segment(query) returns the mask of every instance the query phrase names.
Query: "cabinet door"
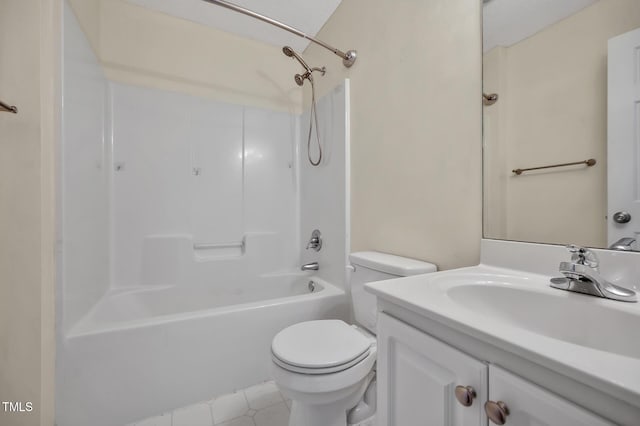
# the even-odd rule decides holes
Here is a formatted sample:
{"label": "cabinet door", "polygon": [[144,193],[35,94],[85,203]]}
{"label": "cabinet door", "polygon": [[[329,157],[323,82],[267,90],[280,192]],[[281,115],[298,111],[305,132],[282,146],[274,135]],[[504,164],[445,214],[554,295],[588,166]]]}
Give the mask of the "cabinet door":
{"label": "cabinet door", "polygon": [[[487,418],[483,410],[487,392],[487,365],[445,344],[410,326],[381,312],[378,319],[378,407],[377,424],[381,426],[487,426]],[[477,396],[467,408],[457,401],[454,390],[458,385],[473,387]]]}
{"label": "cabinet door", "polygon": [[[498,367],[491,365],[489,369],[489,399],[493,402],[503,402],[509,412],[504,425],[525,426],[613,426],[614,425],[568,401]],[[490,425],[495,424],[490,421]]]}

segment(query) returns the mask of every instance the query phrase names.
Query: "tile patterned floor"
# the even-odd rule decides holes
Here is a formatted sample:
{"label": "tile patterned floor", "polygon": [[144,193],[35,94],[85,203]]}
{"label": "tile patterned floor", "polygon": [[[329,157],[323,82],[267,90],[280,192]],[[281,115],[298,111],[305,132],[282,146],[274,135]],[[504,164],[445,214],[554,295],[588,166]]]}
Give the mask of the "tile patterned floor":
{"label": "tile patterned floor", "polygon": [[290,401],[286,401],[273,382],[266,382],[234,393],[218,397],[210,401],[199,403],[158,416],[134,423],[128,426],[288,426],[290,407]]}

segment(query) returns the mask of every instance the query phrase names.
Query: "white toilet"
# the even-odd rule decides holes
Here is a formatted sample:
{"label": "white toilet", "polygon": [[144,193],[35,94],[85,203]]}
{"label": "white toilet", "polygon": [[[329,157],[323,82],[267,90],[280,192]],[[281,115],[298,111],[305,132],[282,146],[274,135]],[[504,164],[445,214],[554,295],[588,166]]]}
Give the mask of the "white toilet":
{"label": "white toilet", "polygon": [[374,370],[377,352],[375,332],[377,311],[376,298],[364,290],[364,285],[369,282],[433,272],[437,270],[435,265],[420,261],[377,252],[358,252],[350,255],[350,262],[354,268],[350,281],[353,307],[356,325],[350,325],[340,320],[323,320],[303,322],[287,327],[275,336],[272,343],[272,371],[274,379],[283,394],[292,400],[292,405],[289,426],[347,426],[347,412],[353,409],[349,424],[360,422],[362,417],[373,415],[375,406],[375,386],[369,386],[375,375]]}

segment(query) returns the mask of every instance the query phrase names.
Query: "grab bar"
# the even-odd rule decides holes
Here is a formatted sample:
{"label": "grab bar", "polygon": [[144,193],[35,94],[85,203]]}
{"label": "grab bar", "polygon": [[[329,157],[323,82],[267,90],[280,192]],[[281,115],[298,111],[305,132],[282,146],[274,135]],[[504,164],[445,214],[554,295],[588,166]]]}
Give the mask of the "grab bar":
{"label": "grab bar", "polygon": [[0,111],[5,112],[10,112],[16,114],[18,113],[18,108],[15,106],[9,105],[1,101],[0,102]]}
{"label": "grab bar", "polygon": [[218,249],[221,248],[240,248],[243,252],[245,248],[245,240],[244,238],[241,242],[218,243],[202,243],[193,245],[194,250]]}
{"label": "grab bar", "polygon": [[519,169],[515,169],[511,171],[517,175],[521,175],[524,172],[528,171],[552,168],[568,166],[585,164],[586,166],[590,167],[596,164],[596,160],[592,158],[592,159],[585,160],[576,162],[557,164],[537,167]]}

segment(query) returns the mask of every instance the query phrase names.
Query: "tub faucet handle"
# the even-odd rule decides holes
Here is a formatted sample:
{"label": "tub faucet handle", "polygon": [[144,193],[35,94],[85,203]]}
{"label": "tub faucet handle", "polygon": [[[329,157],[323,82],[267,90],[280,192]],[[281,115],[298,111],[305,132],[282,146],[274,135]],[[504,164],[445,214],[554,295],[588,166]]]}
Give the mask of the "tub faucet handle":
{"label": "tub faucet handle", "polygon": [[307,250],[311,248],[312,249],[319,252],[322,247],[322,237],[320,231],[317,229],[312,232],[312,233],[311,237],[306,247]]}

